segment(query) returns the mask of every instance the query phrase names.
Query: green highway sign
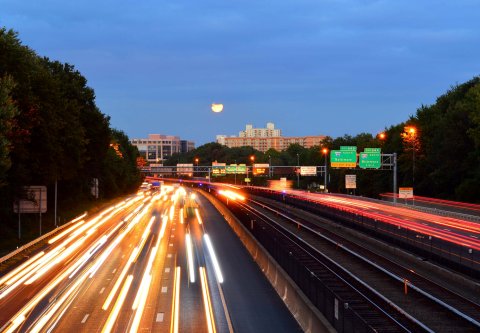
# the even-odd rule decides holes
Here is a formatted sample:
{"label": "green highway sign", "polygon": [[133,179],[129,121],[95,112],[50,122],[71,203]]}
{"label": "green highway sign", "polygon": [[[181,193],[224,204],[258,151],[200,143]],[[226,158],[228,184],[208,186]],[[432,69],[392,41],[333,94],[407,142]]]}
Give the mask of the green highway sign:
{"label": "green highway sign", "polygon": [[357,151],[357,147],[355,146],[340,146],[340,151],[355,151],[355,152]]}
{"label": "green highway sign", "polygon": [[233,174],[237,173],[237,165],[235,164],[231,164],[226,166],[226,174]]}
{"label": "green highway sign", "polygon": [[354,150],[332,150],[330,154],[330,163],[331,167],[348,168],[355,168],[357,164],[357,158],[356,147],[352,147],[356,149]]}
{"label": "green highway sign", "polygon": [[247,168],[246,164],[238,164],[237,167],[237,174],[246,174],[247,172]]}
{"label": "green highway sign", "polygon": [[227,164],[223,163],[212,162],[212,176],[222,176],[226,175],[226,165]]}
{"label": "green highway sign", "polygon": [[364,152],[371,153],[381,153],[381,148],[366,148],[365,147]]}
{"label": "green highway sign", "polygon": [[359,167],[363,169],[371,168],[372,169],[379,169],[381,166],[381,153],[379,152],[363,152],[359,154]]}
{"label": "green highway sign", "polygon": [[226,166],[226,174],[246,174],[246,165],[244,164],[231,164]]}

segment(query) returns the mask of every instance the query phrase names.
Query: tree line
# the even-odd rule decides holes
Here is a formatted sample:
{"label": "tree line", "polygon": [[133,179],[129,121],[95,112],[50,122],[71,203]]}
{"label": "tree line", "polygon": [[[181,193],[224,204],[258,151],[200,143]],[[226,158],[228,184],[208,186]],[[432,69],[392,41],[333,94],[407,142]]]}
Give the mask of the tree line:
{"label": "tree line", "polygon": [[[325,159],[322,149],[337,149],[341,146],[357,146],[359,152],[368,147],[380,147],[383,153],[397,153],[398,177],[398,186],[409,187],[414,186],[414,194],[447,199],[471,202],[480,202],[480,77],[475,77],[467,82],[453,86],[436,100],[433,105],[421,105],[411,117],[402,123],[385,128],[383,135],[366,133],[361,133],[355,136],[347,135],[335,138],[327,137],[319,147],[305,148],[298,145],[292,145],[284,151],[279,152],[272,149],[264,153],[255,150],[251,147],[230,148],[214,143],[208,143],[188,153],[173,155],[165,164],[172,165],[179,163],[194,163],[194,159],[198,157],[200,165],[209,165],[213,161],[232,163],[250,163],[249,156],[254,155],[257,162],[271,163],[273,165],[297,166],[297,153],[301,165],[324,165]],[[356,194],[375,197],[384,192],[393,192],[393,174],[391,170],[329,169],[328,189],[334,192],[348,192],[345,188],[345,174],[357,174],[357,187]],[[321,176],[316,177],[302,177],[301,186],[305,188],[310,183],[324,184]],[[295,179],[296,175],[291,173],[290,178]]]}
{"label": "tree line", "polygon": [[101,112],[96,105],[94,90],[87,86],[87,81],[74,66],[37,55],[33,50],[22,44],[16,32],[1,27],[0,35],[0,222],[6,230],[13,229],[13,202],[25,196],[24,186],[43,185],[48,187],[49,211],[53,206],[53,186],[57,181],[59,208],[70,207],[93,200],[92,187],[94,179],[98,179],[100,199],[112,198],[129,192],[136,188],[141,180],[139,172],[136,167],[137,149],[130,144],[127,136],[122,132],[110,127],[110,118]]}

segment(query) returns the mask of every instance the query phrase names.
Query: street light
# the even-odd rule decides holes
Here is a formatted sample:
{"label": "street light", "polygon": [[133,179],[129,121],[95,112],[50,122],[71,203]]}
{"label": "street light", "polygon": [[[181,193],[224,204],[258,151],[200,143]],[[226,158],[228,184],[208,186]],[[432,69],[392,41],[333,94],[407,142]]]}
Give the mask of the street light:
{"label": "street light", "polygon": [[378,134],[378,138],[381,140],[385,140],[386,138],[386,133],[382,132]]}
{"label": "street light", "polygon": [[415,151],[417,148],[416,139],[417,141],[417,130],[415,127],[411,126],[406,126],[404,129],[403,137],[405,141],[411,144],[412,150],[412,188],[414,187],[415,181]]}
{"label": "street light", "polygon": [[271,161],[271,157],[269,154],[268,158],[269,156],[269,178],[272,178],[273,171]]}
{"label": "street light", "polygon": [[[253,180],[253,175],[254,175],[253,171],[253,167],[255,159],[255,157],[256,156],[252,155],[250,157],[252,172],[252,178]],[[247,167],[247,179],[248,177],[248,165]]]}
{"label": "street light", "polygon": [[198,168],[199,158],[197,157],[194,159],[196,167],[195,169],[194,172],[195,175],[195,172],[198,172]]}
{"label": "street light", "polygon": [[327,190],[327,163],[328,149],[323,147],[322,152],[323,153],[325,158],[324,169],[324,191],[326,194]]}

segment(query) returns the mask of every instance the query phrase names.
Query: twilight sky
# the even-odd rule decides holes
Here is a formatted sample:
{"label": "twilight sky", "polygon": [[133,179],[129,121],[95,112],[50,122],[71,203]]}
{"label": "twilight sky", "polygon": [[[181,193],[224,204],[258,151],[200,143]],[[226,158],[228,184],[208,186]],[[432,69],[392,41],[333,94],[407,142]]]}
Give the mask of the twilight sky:
{"label": "twilight sky", "polygon": [[[0,25],[18,31],[22,41],[40,55],[72,64],[84,75],[96,93],[99,109],[111,117],[112,126],[125,131],[132,138],[141,138],[150,133],[171,134],[195,141],[197,145],[213,141],[216,134],[237,134],[248,123],[261,128],[270,120],[287,136],[324,134],[334,136],[364,132],[376,133],[389,126],[406,120],[421,104],[429,104],[452,86],[480,74],[480,0],[418,0],[414,1],[384,0],[173,0],[88,0],[76,1],[54,0],[0,0]],[[212,102],[222,102],[225,106],[223,114],[213,114],[209,108]]]}

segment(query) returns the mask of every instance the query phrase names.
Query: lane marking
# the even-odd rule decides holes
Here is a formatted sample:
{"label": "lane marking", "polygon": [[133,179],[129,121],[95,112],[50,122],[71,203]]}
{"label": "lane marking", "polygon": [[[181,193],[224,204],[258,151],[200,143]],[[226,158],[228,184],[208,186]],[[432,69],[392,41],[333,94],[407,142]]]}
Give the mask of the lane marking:
{"label": "lane marking", "polygon": [[167,293],[168,287],[165,286],[161,288],[161,292],[163,293]]}
{"label": "lane marking", "polygon": [[116,267],[112,272],[112,274],[115,274],[116,270],[117,271]]}
{"label": "lane marking", "polygon": [[174,238],[174,234],[173,234],[169,237]]}
{"label": "lane marking", "polygon": [[87,320],[89,316],[89,314],[86,314],[82,320],[81,323],[84,324]]}
{"label": "lane marking", "polygon": [[156,321],[157,322],[163,322],[164,318],[164,313],[162,312],[158,313],[157,312]]}
{"label": "lane marking", "polygon": [[172,254],[167,254],[167,257],[170,258],[172,257]]}
{"label": "lane marking", "polygon": [[103,293],[105,289],[105,287],[104,287],[100,290],[99,294],[103,294]]}
{"label": "lane marking", "polygon": [[173,243],[170,243],[169,246],[173,247]]}
{"label": "lane marking", "polygon": [[169,273],[170,272],[170,268],[168,267],[166,268],[165,269],[165,273]]}

